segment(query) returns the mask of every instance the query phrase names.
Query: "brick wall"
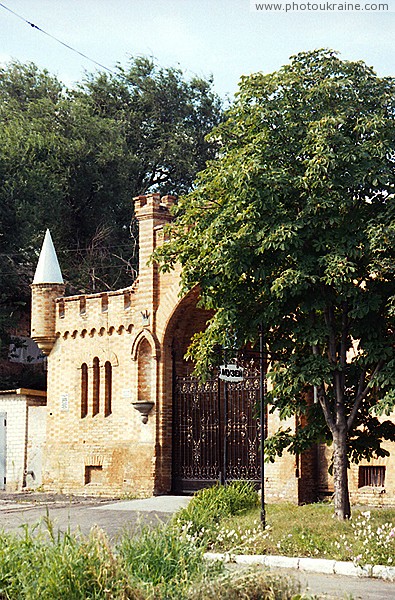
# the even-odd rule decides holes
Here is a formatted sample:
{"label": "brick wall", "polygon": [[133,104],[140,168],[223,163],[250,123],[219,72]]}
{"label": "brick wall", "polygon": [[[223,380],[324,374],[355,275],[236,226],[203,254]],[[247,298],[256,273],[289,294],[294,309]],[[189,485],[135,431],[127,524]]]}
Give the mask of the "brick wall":
{"label": "brick wall", "polygon": [[[27,465],[27,459],[28,449],[30,445],[28,429],[28,410],[33,410],[36,406],[38,410],[45,405],[45,393],[22,389],[0,392],[0,412],[7,414],[6,443],[6,491],[13,491],[21,490],[25,483],[25,472]],[[37,438],[35,445],[40,445],[41,433]]]}
{"label": "brick wall", "polygon": [[[153,250],[164,241],[163,227],[171,218],[168,209],[175,200],[170,197],[160,198],[158,194],[135,198],[135,213],[139,223],[140,247],[139,279],[128,288],[110,292],[62,298],[62,287],[42,284],[33,287],[32,332],[49,349],[47,434],[44,453],[43,482],[46,488],[72,492],[105,494],[130,493],[139,496],[170,491],[172,471],[172,392],[173,368],[180,375],[192,372],[192,365],[183,359],[192,334],[202,330],[211,313],[197,308],[198,289],[180,299],[180,268],[162,275],[149,260]],[[326,475],[326,453],[319,447],[301,456],[285,454],[274,463],[265,465],[265,494],[267,499],[303,502],[314,500],[318,489],[330,493],[330,480]],[[87,366],[87,415],[81,416],[82,364]],[[132,402],[151,400],[154,406],[145,424]],[[106,386],[106,363],[111,365],[111,414],[105,414]],[[294,419],[282,423],[274,413],[269,420],[269,435],[279,427],[295,429]],[[387,461],[387,495],[394,497],[394,471]],[[93,409],[94,377],[99,381],[99,409],[97,415]],[[94,375],[94,359],[99,360],[98,377]],[[352,482],[353,494],[356,488],[354,472]]]}

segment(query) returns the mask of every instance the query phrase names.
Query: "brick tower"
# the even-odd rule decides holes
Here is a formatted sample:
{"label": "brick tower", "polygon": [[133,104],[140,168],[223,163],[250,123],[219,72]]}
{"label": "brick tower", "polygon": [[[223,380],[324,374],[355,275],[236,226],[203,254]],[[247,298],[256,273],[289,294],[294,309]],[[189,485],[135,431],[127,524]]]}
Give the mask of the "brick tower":
{"label": "brick tower", "polygon": [[49,230],[47,230],[45,236],[33,282],[31,286],[32,292],[32,304],[31,335],[45,355],[49,354],[54,344],[56,337],[55,333],[56,311],[55,299],[64,295],[65,288],[57,257]]}

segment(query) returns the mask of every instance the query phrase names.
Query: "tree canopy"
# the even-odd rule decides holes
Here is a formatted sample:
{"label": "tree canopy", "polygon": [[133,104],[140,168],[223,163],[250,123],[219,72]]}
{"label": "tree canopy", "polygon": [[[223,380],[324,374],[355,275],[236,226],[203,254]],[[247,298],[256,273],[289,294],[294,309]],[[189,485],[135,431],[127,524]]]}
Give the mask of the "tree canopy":
{"label": "tree canopy", "polygon": [[[271,366],[269,374],[274,386],[269,401],[282,417],[307,415],[306,425],[297,427],[297,433],[281,431],[265,445],[268,456],[287,448],[295,452],[317,441],[333,440],[334,456],[335,507],[338,517],[350,516],[347,481],[348,461],[387,453],[381,446],[382,439],[395,439],[395,425],[376,416],[379,412],[389,414],[395,399],[395,364],[394,345],[395,323],[395,80],[380,77],[362,62],[343,61],[333,51],[321,50],[294,55],[290,63],[272,74],[259,73],[242,78],[235,103],[210,137],[219,144],[219,154],[198,177],[196,188],[179,202],[169,241],[156,256],[166,270],[178,261],[183,265],[182,280],[184,292],[200,285],[202,304],[216,311],[206,331],[195,339],[190,351],[197,362],[197,372],[204,372],[213,364],[217,342],[224,344],[230,332],[240,346],[256,339],[259,326],[263,325]],[[316,387],[317,404],[308,403],[309,390]]]}
{"label": "tree canopy", "polygon": [[148,58],[131,59],[127,67],[118,66],[114,74],[97,73],[89,76],[75,89],[69,90],[55,77],[31,64],[11,63],[0,70],[0,339],[7,340],[7,331],[18,306],[29,303],[31,282],[45,229],[51,230],[65,279],[71,291],[97,291],[130,285],[136,276],[137,255],[134,250],[136,236],[131,198],[152,191],[177,195],[189,191],[196,174],[215,153],[216,142],[206,142],[205,136],[221,119],[221,102],[212,89],[212,81],[197,77],[187,80],[180,69],[160,67]]}

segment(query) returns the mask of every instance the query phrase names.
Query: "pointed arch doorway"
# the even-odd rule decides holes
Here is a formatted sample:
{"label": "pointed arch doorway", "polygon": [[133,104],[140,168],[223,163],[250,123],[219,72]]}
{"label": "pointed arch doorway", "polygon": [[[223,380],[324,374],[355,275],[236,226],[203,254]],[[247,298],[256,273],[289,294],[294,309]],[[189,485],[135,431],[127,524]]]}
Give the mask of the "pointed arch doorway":
{"label": "pointed arch doorway", "polygon": [[202,382],[192,375],[194,365],[184,357],[193,334],[203,330],[211,314],[197,307],[197,293],[193,292],[180,302],[169,321],[166,337],[166,346],[171,356],[172,370],[171,374],[172,404],[172,468],[171,483],[173,493],[184,494],[193,492],[216,483],[242,479],[260,483],[260,432],[259,411],[260,389],[259,361],[252,356],[246,356],[243,361],[245,379],[238,383],[226,383],[220,380],[216,372],[208,381]]}
{"label": "pointed arch doorway", "polygon": [[173,490],[177,493],[190,493],[204,487],[236,480],[248,480],[260,485],[260,447],[259,394],[259,367],[254,359],[243,360],[244,372],[244,381],[237,383],[230,383],[220,380],[217,373],[205,383],[192,376],[175,376],[173,396]]}

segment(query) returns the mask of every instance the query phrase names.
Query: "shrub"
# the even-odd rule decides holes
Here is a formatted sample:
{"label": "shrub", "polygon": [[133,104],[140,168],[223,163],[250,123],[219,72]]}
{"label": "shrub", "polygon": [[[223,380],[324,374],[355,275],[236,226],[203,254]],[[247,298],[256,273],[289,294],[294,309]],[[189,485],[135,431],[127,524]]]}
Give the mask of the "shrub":
{"label": "shrub", "polygon": [[177,513],[175,517],[175,523],[179,526],[188,526],[188,530],[191,535],[197,535],[203,542],[207,542],[206,537],[201,535],[202,530],[208,532],[222,520],[228,517],[235,516],[258,506],[259,502],[258,495],[253,486],[250,482],[236,481],[226,486],[218,485],[201,490],[194,495],[188,506]]}

